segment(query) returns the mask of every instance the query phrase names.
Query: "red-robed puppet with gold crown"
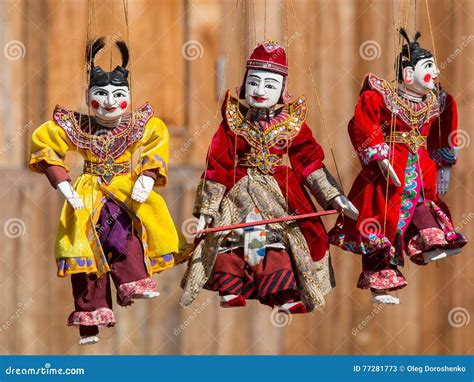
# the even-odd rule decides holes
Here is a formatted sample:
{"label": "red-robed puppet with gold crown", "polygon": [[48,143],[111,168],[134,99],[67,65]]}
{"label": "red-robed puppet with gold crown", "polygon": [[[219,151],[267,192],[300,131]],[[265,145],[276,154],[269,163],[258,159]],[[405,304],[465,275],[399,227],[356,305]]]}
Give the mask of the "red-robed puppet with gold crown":
{"label": "red-robed puppet with gold crown", "polygon": [[455,231],[448,208],[437,195],[447,193],[451,166],[455,163],[457,116],[456,104],[452,96],[443,91],[437,91],[437,80],[439,73],[431,52],[419,47],[419,31],[412,42],[402,28],[400,32],[406,40],[399,57],[398,89],[394,89],[388,82],[370,73],[365,79],[354,115],[348,126],[350,138],[362,164],[362,169],[355,181],[349,196],[361,213],[357,221],[339,219],[331,234],[331,242],[346,250],[362,255],[362,270],[357,287],[372,290],[372,300],[377,303],[398,304],[400,300],[388,292],[405,287],[407,281],[398,268],[404,264],[404,254],[417,264],[422,265],[457,253],[466,242],[462,234]]}
{"label": "red-robed puppet with gold crown", "polygon": [[[307,107],[305,97],[300,97],[290,102],[287,90],[287,78],[288,70],[286,53],[282,46],[271,40],[257,45],[247,62],[247,71],[237,100],[227,92],[222,108],[223,120],[213,138],[209,149],[207,165],[197,192],[194,214],[200,219],[198,231],[211,224],[217,227],[315,212],[315,208],[308,193],[308,188],[323,208],[333,207],[357,219],[357,211],[345,197],[323,164],[324,154],[306,123]],[[206,234],[197,245],[183,281],[184,290],[182,305],[190,305],[203,287],[219,292],[222,307],[246,306],[246,299],[257,299],[262,303],[289,313],[302,313],[323,306],[325,296],[334,285],[328,247],[328,239],[324,226],[319,218],[270,224]],[[291,167],[284,164],[285,155],[289,160]],[[245,100],[248,106],[241,104],[240,99]]]}

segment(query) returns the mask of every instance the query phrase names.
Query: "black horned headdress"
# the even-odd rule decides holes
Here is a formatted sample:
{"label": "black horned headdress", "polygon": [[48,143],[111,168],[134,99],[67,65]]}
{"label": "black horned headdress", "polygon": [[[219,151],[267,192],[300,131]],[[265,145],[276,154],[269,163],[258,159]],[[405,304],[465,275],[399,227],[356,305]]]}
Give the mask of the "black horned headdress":
{"label": "black horned headdress", "polygon": [[97,55],[106,45],[104,37],[100,37],[88,42],[86,49],[86,61],[88,65],[89,84],[89,88],[96,86],[104,86],[108,85],[123,86],[129,87],[128,76],[129,72],[126,68],[129,61],[129,51],[127,45],[124,41],[116,41],[115,44],[121,54],[122,60],[122,64],[116,67],[111,72],[105,71],[99,66],[95,65],[94,61]]}
{"label": "black horned headdress", "polygon": [[403,45],[397,61],[398,66],[399,70],[399,80],[402,76],[403,69],[409,66],[414,68],[420,60],[433,57],[432,53],[428,50],[421,47],[418,40],[421,36],[421,32],[417,31],[412,41],[404,28],[400,28],[399,32],[401,36],[405,39],[406,43]]}

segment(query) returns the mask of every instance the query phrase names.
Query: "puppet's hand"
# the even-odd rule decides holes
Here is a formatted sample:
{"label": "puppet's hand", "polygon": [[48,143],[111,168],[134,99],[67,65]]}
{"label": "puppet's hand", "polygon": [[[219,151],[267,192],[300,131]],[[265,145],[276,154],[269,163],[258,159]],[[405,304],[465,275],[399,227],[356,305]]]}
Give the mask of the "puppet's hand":
{"label": "puppet's hand", "polygon": [[394,169],[390,163],[388,159],[378,160],[377,162],[381,171],[384,175],[385,177],[388,172],[388,175],[392,180],[394,184],[398,187],[402,185]]}
{"label": "puppet's hand", "polygon": [[82,199],[72,186],[69,181],[62,181],[64,182],[60,182],[57,186],[58,189],[63,195],[69,203],[75,210],[80,209],[84,209],[84,204]]}
{"label": "puppet's hand", "polygon": [[446,166],[448,167],[444,167],[438,168],[437,173],[437,194],[446,194],[448,191],[450,181],[450,177],[451,167]]}
{"label": "puppet's hand", "polygon": [[359,212],[355,206],[343,195],[339,195],[333,199],[331,203],[334,208],[345,215],[346,216],[351,219],[357,221],[359,214]]}
{"label": "puppet's hand", "polygon": [[152,190],[154,185],[155,180],[151,177],[144,175],[140,175],[136,181],[133,188],[131,198],[136,201],[141,203],[145,202]]}
{"label": "puppet's hand", "polygon": [[[210,215],[205,214],[201,214],[199,218],[199,221],[196,230],[198,232],[203,230],[208,227],[211,223],[213,219]],[[202,236],[202,234],[198,234],[197,237],[198,238]]]}

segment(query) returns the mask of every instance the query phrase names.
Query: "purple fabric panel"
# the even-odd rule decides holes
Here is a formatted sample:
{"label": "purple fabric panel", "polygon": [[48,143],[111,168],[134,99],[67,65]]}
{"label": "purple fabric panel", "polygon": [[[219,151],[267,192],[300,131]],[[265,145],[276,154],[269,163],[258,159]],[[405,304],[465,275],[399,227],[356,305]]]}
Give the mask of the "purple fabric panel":
{"label": "purple fabric panel", "polygon": [[113,255],[124,253],[128,236],[131,234],[131,221],[127,213],[117,205],[111,201],[107,201],[103,206],[99,218],[97,231],[98,231],[100,241],[105,254],[113,253]]}

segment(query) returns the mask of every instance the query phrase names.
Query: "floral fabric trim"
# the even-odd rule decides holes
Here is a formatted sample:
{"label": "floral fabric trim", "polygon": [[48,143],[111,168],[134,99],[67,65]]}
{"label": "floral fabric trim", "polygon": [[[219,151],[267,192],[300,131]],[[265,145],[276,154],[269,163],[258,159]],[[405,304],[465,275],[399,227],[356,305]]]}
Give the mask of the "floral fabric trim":
{"label": "floral fabric trim", "polygon": [[75,311],[71,313],[68,319],[68,326],[78,326],[76,325],[92,326],[113,327],[116,323],[113,311],[111,309],[103,307],[105,308],[100,308],[94,311],[87,312],[85,311]]}
{"label": "floral fabric trim", "polygon": [[409,241],[407,248],[408,256],[414,256],[429,251],[435,248],[458,248],[464,246],[467,242],[463,234],[456,232],[452,232],[447,234],[440,228],[433,227],[422,230]]}
{"label": "floral fabric trim", "polygon": [[392,256],[394,254],[395,250],[390,241],[383,235],[372,233],[367,234],[366,238],[361,235],[346,235],[345,233],[341,233],[337,238],[331,238],[331,244],[339,247],[347,251],[361,255],[366,255],[374,253],[378,251],[384,251]]}
{"label": "floral fabric trim", "polygon": [[132,305],[133,301],[133,297],[136,295],[140,295],[146,292],[153,292],[157,291],[156,284],[153,279],[149,278],[139,280],[123,284],[121,284],[117,290],[117,303],[121,306],[128,306]]}
{"label": "floral fabric trim", "polygon": [[397,269],[386,269],[379,271],[366,271],[362,272],[357,283],[357,287],[361,289],[367,289],[369,288],[379,290],[393,290],[400,289],[407,285],[407,282],[402,273]]}
{"label": "floral fabric trim", "polygon": [[368,147],[358,151],[358,154],[360,159],[365,166],[372,162],[390,158],[389,155],[390,149],[386,142],[378,144]]}
{"label": "floral fabric trim", "polygon": [[454,165],[456,163],[457,159],[457,149],[449,147],[443,147],[441,148],[433,151],[429,153],[430,158],[436,163],[438,167],[442,167]]}
{"label": "floral fabric trim", "polygon": [[337,196],[342,195],[342,191],[336,181],[325,167],[324,167],[311,173],[306,179],[306,183],[315,197],[319,204],[326,210],[329,206],[329,202]]}
{"label": "floral fabric trim", "polygon": [[401,202],[399,220],[397,230],[397,236],[401,237],[406,230],[417,205],[421,186],[421,182],[418,169],[418,155],[410,153],[409,154],[405,171],[404,188]]}
{"label": "floral fabric trim", "polygon": [[417,263],[419,262],[424,263],[423,256],[418,256],[425,252],[426,252],[436,248],[449,246],[449,244],[445,237],[444,232],[438,228],[435,227],[431,228],[427,228],[422,230],[410,240],[407,246],[407,253],[414,262]]}

